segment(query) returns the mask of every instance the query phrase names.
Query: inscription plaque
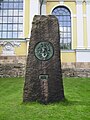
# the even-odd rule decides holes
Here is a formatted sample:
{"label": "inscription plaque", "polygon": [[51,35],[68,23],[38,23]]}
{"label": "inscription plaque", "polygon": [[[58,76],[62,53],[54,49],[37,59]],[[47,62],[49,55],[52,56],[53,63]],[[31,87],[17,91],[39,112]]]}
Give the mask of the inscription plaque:
{"label": "inscription plaque", "polygon": [[39,75],[39,79],[42,80],[48,80],[48,75]]}

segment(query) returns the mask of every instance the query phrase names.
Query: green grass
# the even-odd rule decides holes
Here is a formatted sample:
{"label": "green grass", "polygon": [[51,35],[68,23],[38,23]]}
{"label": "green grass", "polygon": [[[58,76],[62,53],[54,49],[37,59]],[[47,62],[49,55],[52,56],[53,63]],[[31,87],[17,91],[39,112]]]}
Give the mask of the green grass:
{"label": "green grass", "polygon": [[44,105],[37,103],[26,103],[28,104],[22,103],[23,89],[24,79],[22,78],[0,78],[0,120],[90,120],[90,78],[64,78],[64,84],[65,96],[67,100],[63,102],[50,104],[48,105]]}

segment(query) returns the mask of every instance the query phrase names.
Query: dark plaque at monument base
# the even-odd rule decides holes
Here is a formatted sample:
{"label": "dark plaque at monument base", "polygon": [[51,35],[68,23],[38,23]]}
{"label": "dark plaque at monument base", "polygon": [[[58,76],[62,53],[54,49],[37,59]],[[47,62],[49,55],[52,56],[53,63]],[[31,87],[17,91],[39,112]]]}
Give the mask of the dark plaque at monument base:
{"label": "dark plaque at monument base", "polygon": [[30,41],[29,46],[29,50],[27,60],[26,70],[25,79],[24,89],[23,100],[25,102],[34,101],[38,101],[46,104],[50,102],[54,102],[59,101],[64,99],[64,95],[63,84],[61,67],[60,52],[60,42],[59,29],[59,25],[56,17],[52,15],[46,16],[40,16],[38,15],[34,17],[33,22],[32,28]]}

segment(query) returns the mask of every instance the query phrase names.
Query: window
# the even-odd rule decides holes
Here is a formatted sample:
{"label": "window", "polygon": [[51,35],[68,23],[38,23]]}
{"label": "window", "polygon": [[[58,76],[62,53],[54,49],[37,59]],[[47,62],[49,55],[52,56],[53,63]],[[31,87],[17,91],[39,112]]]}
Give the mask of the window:
{"label": "window", "polygon": [[0,38],[22,38],[23,32],[23,0],[0,0]]}
{"label": "window", "polygon": [[55,8],[52,12],[52,14],[56,16],[59,22],[60,34],[60,45],[61,49],[71,49],[71,13],[68,8],[67,8],[63,6],[59,6]]}

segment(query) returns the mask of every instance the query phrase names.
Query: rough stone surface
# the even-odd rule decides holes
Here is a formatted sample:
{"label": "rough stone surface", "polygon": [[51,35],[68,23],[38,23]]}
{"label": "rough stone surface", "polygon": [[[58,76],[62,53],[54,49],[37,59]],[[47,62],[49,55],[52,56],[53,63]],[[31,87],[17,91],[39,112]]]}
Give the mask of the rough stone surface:
{"label": "rough stone surface", "polygon": [[90,69],[86,69],[78,68],[72,69],[74,68],[70,69],[72,68],[66,68],[62,69],[62,71],[63,77],[88,77],[89,79],[90,75]]}
{"label": "rough stone surface", "polygon": [[[14,64],[15,63],[11,64],[12,63],[8,64],[0,64],[0,78],[7,77],[24,77],[25,75],[25,64],[18,63]],[[90,78],[90,69],[80,68],[62,68],[62,76],[65,77],[86,77]]]}
{"label": "rough stone surface", "polygon": [[[26,56],[0,56],[0,77],[24,77],[25,75],[26,58]],[[61,63],[63,75],[63,77],[89,77],[90,79],[90,62],[80,62],[74,63],[76,62],[73,62],[69,63]],[[11,67],[10,68],[10,69],[7,68]]]}
{"label": "rough stone surface", "polygon": [[66,68],[73,69],[87,69],[85,70],[90,69],[90,62],[68,62],[66,63],[62,62],[61,65],[62,65],[62,69],[68,69]]}
{"label": "rough stone surface", "polygon": [[16,63],[18,64],[0,64],[0,78],[7,77],[23,77],[25,74],[25,65],[20,63]]}
{"label": "rough stone surface", "polygon": [[[31,36],[29,47],[29,50],[27,60],[26,70],[25,79],[24,91],[23,100],[24,102],[33,101],[38,101],[42,103],[46,103],[50,102],[59,101],[64,99],[64,95],[63,86],[62,75],[60,59],[60,52],[59,39],[60,41],[59,34],[59,27],[58,22],[56,18],[57,17],[51,16],[35,16],[33,22]],[[37,43],[42,41],[45,42],[47,41],[51,43],[53,43],[52,44],[54,48],[54,54],[52,58],[46,61],[42,61],[38,60],[35,56],[34,49]],[[41,75],[44,74],[48,75],[48,79],[43,80],[39,79],[39,75]]]}
{"label": "rough stone surface", "polygon": [[0,56],[0,78],[7,77],[24,77],[25,76],[25,72],[26,60],[26,56]]}

